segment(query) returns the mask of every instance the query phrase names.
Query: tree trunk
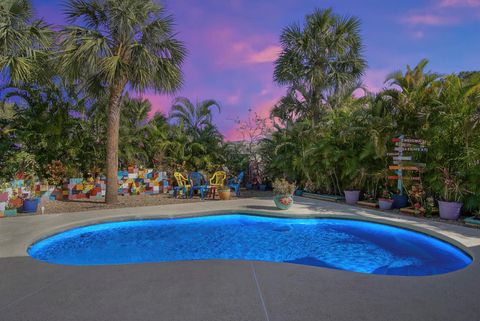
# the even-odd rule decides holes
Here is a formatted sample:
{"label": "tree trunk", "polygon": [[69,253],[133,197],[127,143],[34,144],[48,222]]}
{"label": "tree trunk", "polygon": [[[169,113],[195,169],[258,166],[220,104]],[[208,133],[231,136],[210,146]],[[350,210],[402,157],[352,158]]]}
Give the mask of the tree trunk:
{"label": "tree trunk", "polygon": [[121,100],[122,91],[124,86],[119,84],[111,86],[108,107],[107,139],[106,162],[106,172],[107,176],[106,191],[106,203],[112,204],[118,202],[118,153],[119,131],[120,120]]}

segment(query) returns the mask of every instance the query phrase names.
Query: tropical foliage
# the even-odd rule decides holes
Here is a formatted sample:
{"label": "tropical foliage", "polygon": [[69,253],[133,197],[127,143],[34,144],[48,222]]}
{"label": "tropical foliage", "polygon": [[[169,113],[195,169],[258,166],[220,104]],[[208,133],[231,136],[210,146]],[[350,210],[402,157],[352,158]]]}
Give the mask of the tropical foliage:
{"label": "tropical foliage", "polygon": [[[466,209],[477,210],[480,204],[480,72],[468,71],[447,75],[428,71],[428,59],[421,60],[417,65],[393,72],[386,78],[384,90],[371,94],[362,86],[361,79],[366,67],[358,18],[339,16],[330,9],[313,11],[302,24],[293,24],[283,29],[280,39],[282,50],[274,65],[273,78],[277,84],[286,88],[285,94],[272,109],[270,119],[264,119],[251,112],[246,120],[238,120],[237,125],[244,139],[243,143],[227,143],[213,121],[215,112],[221,112],[221,103],[213,99],[192,101],[184,97],[174,98],[170,114],[153,113],[150,101],[140,98],[145,90],[174,93],[182,84],[181,67],[186,55],[184,44],[176,38],[172,18],[154,0],[67,0],[65,11],[69,24],[54,32],[44,21],[34,18],[29,0],[5,0],[0,5],[0,178],[9,179],[21,172],[31,175],[34,167],[37,175],[57,184],[62,175],[107,174],[110,182],[115,182],[117,168],[133,164],[170,170],[202,170],[210,172],[226,166],[234,173],[244,169],[249,182],[264,183],[267,178],[284,178],[311,192],[342,194],[345,189],[359,189],[371,196],[389,195],[396,188],[387,178],[392,159],[385,154],[394,147],[391,139],[401,135],[426,141],[428,153],[415,155],[416,161],[426,164],[420,174],[422,186],[406,185],[408,195],[465,202]],[[107,200],[114,201],[116,193],[110,193]]]}
{"label": "tropical foliage", "polygon": [[[375,94],[355,95],[354,88],[358,88],[358,79],[352,78],[332,87],[332,91],[324,92],[318,106],[310,104],[307,99],[298,99],[299,92],[298,85],[306,82],[300,74],[289,81],[289,90],[273,109],[271,115],[275,123],[275,130],[270,137],[262,142],[263,158],[268,160],[267,170],[271,176],[287,178],[312,191],[331,194],[342,194],[345,189],[360,189],[370,195],[379,196],[386,190],[395,191],[395,186],[387,180],[389,174],[388,167],[392,160],[386,156],[387,150],[393,150],[391,139],[401,135],[426,140],[428,151],[427,155],[416,154],[414,158],[427,165],[421,173],[420,187],[412,183],[405,186],[409,190],[423,189],[423,197],[432,196],[450,201],[462,201],[470,211],[480,206],[479,180],[480,176],[480,146],[478,138],[480,134],[480,74],[475,72],[446,75],[442,75],[425,70],[429,61],[423,59],[414,67],[407,66],[405,72],[397,71],[388,76],[383,90]],[[303,67],[303,74],[315,71],[320,74],[329,74],[329,67],[318,65],[310,69]],[[290,52],[290,44],[284,42],[284,52],[277,61],[277,66],[289,63],[284,57]],[[311,97],[315,88],[307,87],[307,92],[301,92],[301,97]],[[314,123],[310,118],[318,109],[319,105],[323,111]],[[330,15],[315,13],[320,19],[331,19]],[[290,29],[286,29],[282,37],[290,40]],[[312,21],[309,15],[306,23],[307,27]],[[333,109],[328,101],[336,101]],[[330,57],[335,61],[340,57]]]}

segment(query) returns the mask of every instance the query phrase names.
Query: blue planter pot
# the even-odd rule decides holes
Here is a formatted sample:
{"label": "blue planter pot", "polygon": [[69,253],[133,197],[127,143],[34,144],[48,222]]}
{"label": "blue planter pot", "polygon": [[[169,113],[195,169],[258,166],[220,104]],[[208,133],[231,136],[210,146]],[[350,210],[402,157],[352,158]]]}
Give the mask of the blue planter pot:
{"label": "blue planter pot", "polygon": [[36,199],[28,199],[24,200],[23,205],[22,212],[30,213],[34,213],[38,210],[37,209],[39,202],[39,198],[34,198]]}
{"label": "blue planter pot", "polygon": [[253,188],[253,184],[251,183],[246,183],[246,189],[248,190],[252,190]]}
{"label": "blue planter pot", "polygon": [[392,197],[394,201],[393,206],[393,208],[403,208],[408,207],[408,197],[405,195],[393,194],[393,197]]}
{"label": "blue planter pot", "polygon": [[296,189],[294,194],[296,195],[294,196],[302,196],[304,192],[304,191],[300,189]]}
{"label": "blue planter pot", "polygon": [[266,191],[267,185],[265,184],[260,184],[259,187],[260,191]]}

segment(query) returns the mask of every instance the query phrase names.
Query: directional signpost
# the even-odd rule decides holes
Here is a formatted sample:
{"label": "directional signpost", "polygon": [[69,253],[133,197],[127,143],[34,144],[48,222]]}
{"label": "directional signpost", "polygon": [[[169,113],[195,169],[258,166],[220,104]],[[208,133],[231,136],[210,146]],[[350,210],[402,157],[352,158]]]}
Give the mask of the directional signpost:
{"label": "directional signpost", "polygon": [[[407,138],[403,135],[400,136],[391,140],[395,144],[394,151],[387,153],[387,156],[391,157],[393,164],[389,165],[389,169],[395,171],[395,175],[388,176],[388,179],[393,180],[397,180],[397,187],[401,195],[403,195],[404,180],[420,181],[420,177],[419,174],[426,165],[423,163],[413,163],[413,155],[407,155],[404,153],[413,152],[427,152],[426,142],[421,139]],[[417,175],[411,175],[405,176],[403,171],[414,171],[418,173]]]}

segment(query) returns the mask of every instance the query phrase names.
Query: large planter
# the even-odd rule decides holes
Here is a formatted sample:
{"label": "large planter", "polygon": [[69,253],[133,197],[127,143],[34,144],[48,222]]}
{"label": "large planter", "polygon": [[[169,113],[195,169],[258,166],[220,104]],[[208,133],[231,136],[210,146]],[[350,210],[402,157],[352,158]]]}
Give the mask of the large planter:
{"label": "large planter", "polygon": [[294,195],[297,196],[303,196],[304,191],[301,189],[296,189]]}
{"label": "large planter", "polygon": [[13,209],[5,209],[4,214],[4,216],[8,217],[9,216],[16,216],[17,214],[17,209],[15,208]]}
{"label": "large planter", "polygon": [[275,196],[274,197],[274,202],[277,208],[281,210],[286,210],[290,208],[293,204],[294,203],[293,198],[291,195],[277,195]]}
{"label": "large planter", "polygon": [[23,203],[22,212],[29,213],[36,213],[40,198],[35,198],[33,199],[25,199]]}
{"label": "large planter", "polygon": [[393,199],[389,199],[381,198],[378,200],[379,208],[383,210],[388,210],[392,209],[394,201]]}
{"label": "large planter", "polygon": [[394,201],[393,204],[393,208],[397,208],[397,209],[401,208],[408,207],[408,197],[407,195],[393,194],[393,196],[392,196]]}
{"label": "large planter", "polygon": [[452,202],[438,201],[439,207],[439,214],[442,219],[452,220],[456,220],[458,219],[460,215],[461,209],[463,205],[462,203],[454,202]]}
{"label": "large planter", "polygon": [[262,191],[266,191],[267,187],[267,185],[265,184],[260,184],[259,186],[259,190]]}
{"label": "large planter", "polygon": [[359,201],[360,193],[360,191],[358,190],[345,190],[344,192],[345,196],[345,200],[347,204],[354,205]]}
{"label": "large planter", "polygon": [[220,189],[219,191],[218,189],[219,198],[222,200],[230,200],[231,196],[231,190],[229,189]]}

